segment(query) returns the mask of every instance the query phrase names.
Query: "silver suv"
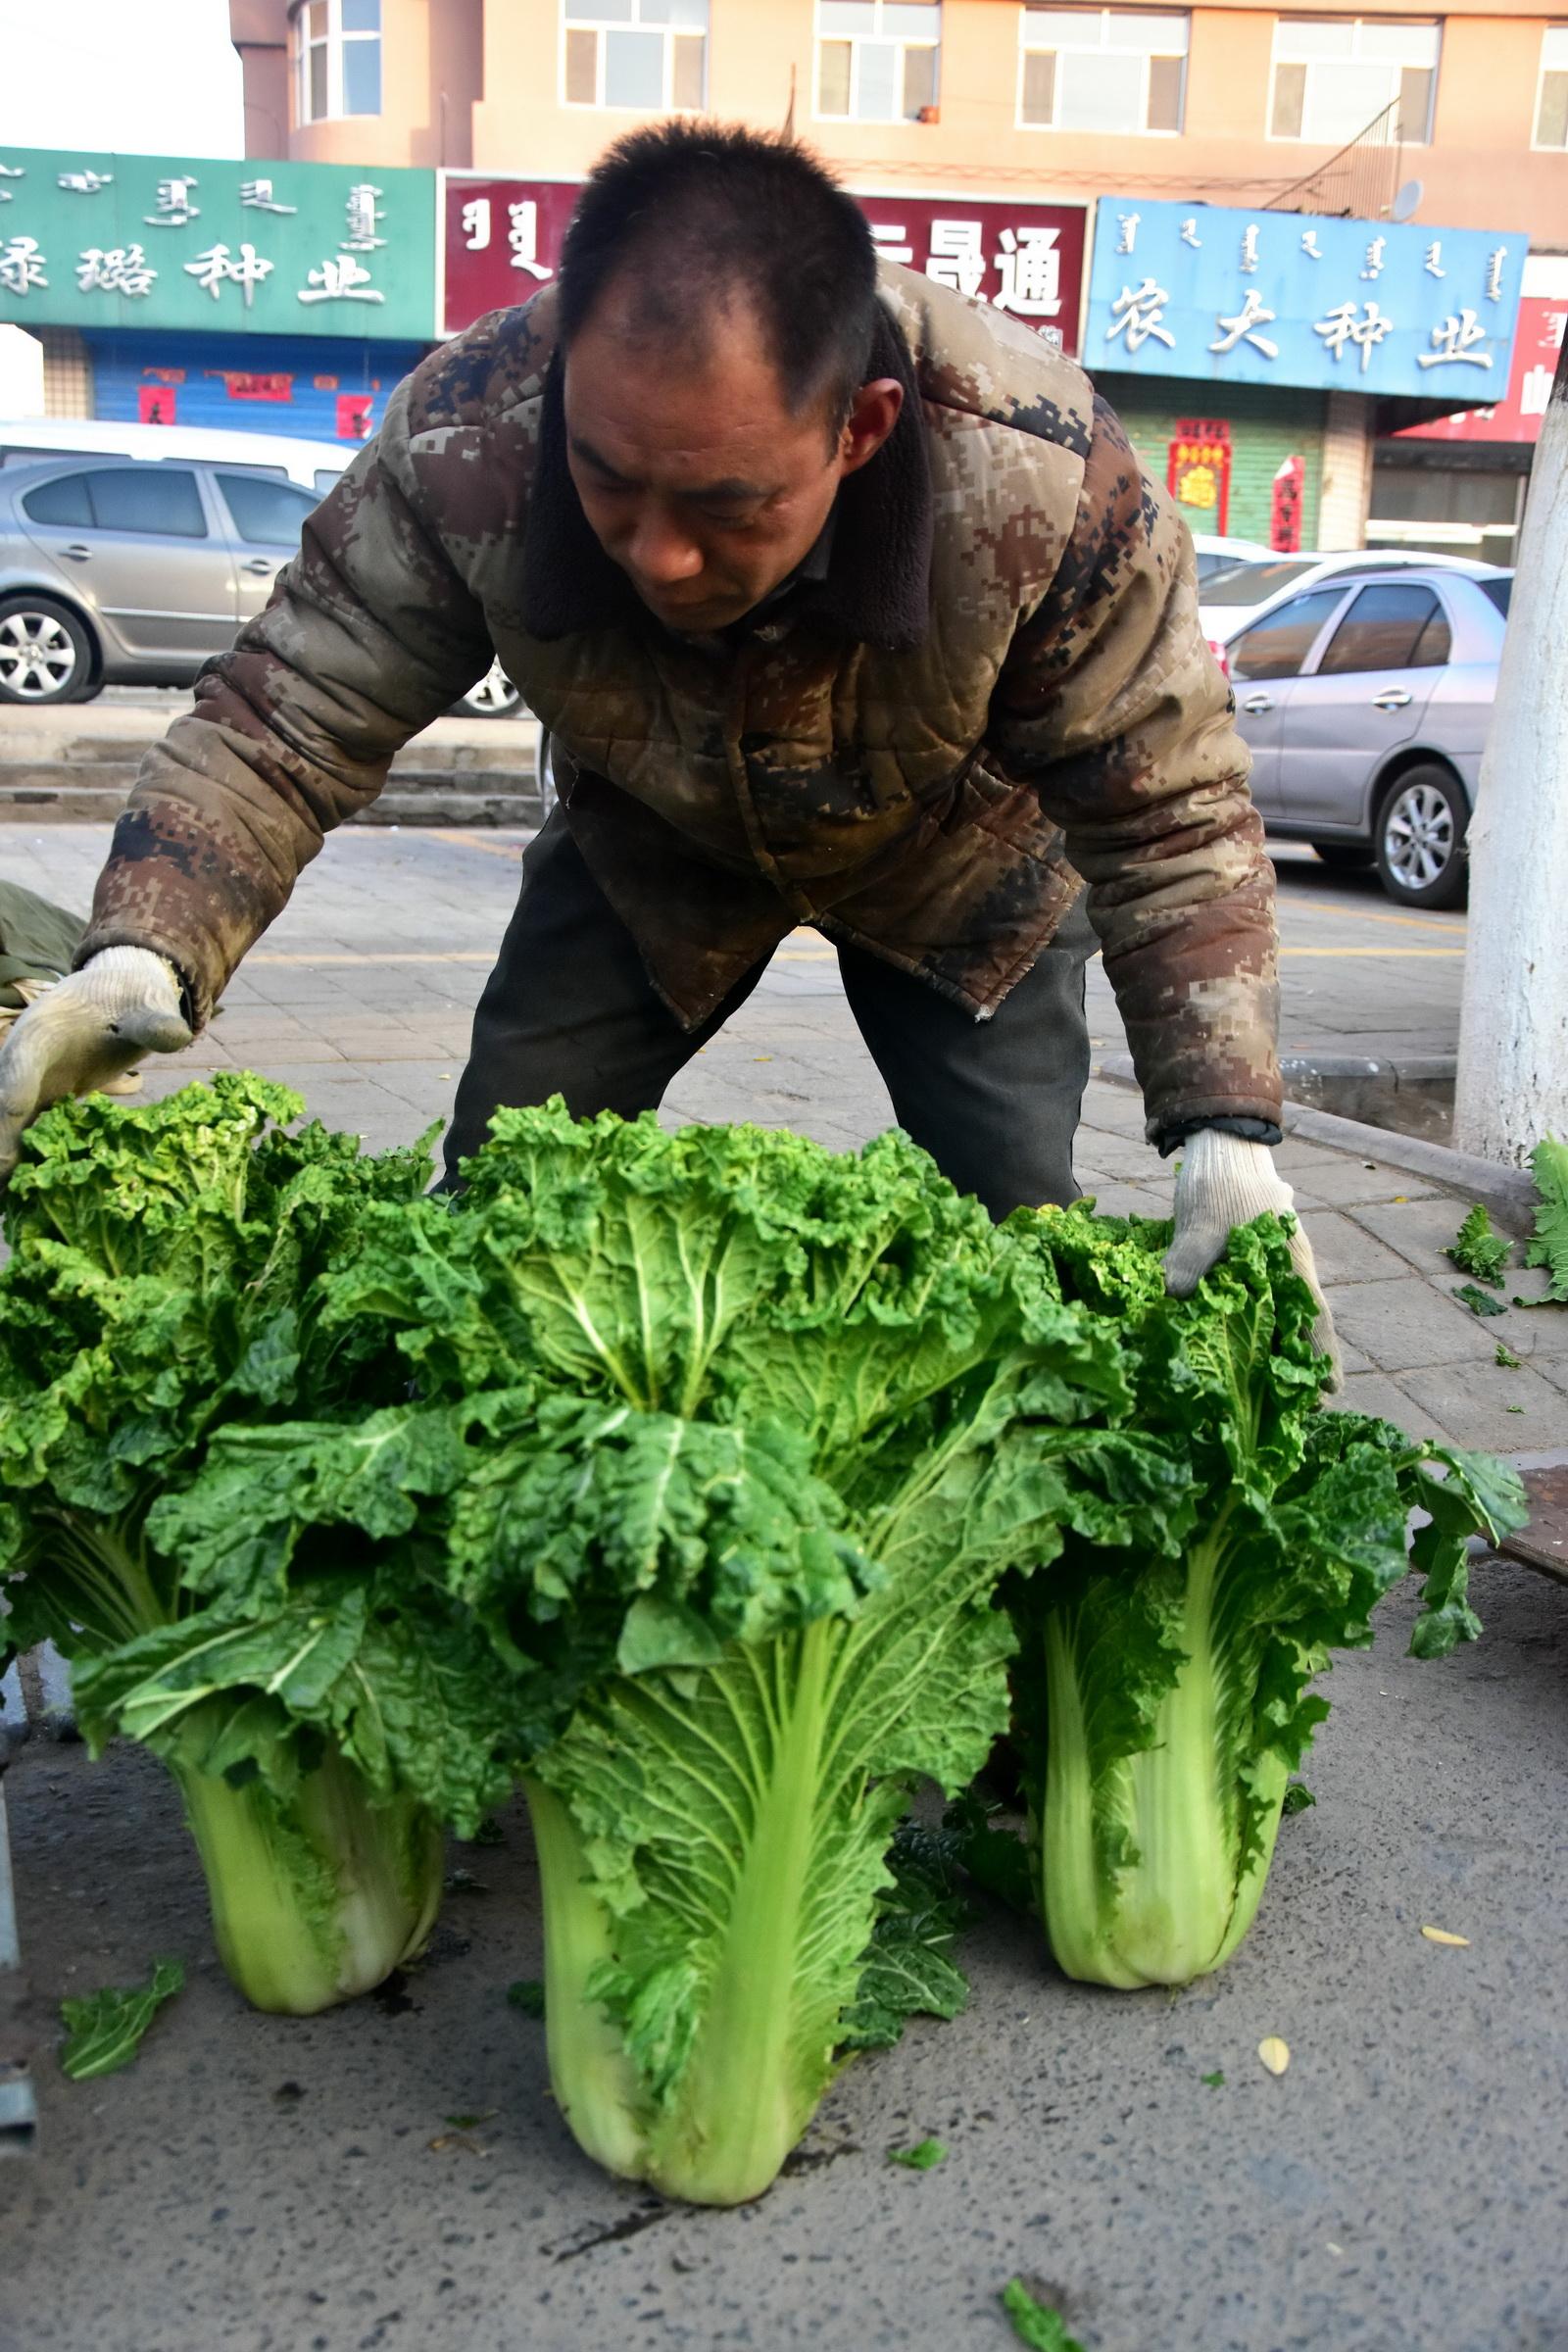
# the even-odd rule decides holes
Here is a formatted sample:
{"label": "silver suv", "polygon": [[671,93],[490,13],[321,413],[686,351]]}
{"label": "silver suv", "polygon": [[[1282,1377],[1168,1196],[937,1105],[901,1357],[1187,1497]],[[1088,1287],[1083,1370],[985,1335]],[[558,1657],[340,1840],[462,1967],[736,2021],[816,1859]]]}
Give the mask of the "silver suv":
{"label": "silver suv", "polygon": [[1460,905],[1468,887],[1466,837],[1494,693],[1513,574],[1481,564],[1402,567],[1394,578],[1373,561],[1275,602],[1222,649],[1242,731],[1252,750],[1252,797],[1271,834],[1308,840],[1328,865],[1348,868],[1375,864],[1388,896],[1414,908]]}
{"label": "silver suv", "polygon": [[107,684],[188,685],[208,658],[226,649],[240,624],[265,607],[276,572],[297,552],[302,522],[318,502],[317,495],[275,475],[237,466],[80,459],[5,466],[0,471],[0,702],[36,706],[87,700]]}

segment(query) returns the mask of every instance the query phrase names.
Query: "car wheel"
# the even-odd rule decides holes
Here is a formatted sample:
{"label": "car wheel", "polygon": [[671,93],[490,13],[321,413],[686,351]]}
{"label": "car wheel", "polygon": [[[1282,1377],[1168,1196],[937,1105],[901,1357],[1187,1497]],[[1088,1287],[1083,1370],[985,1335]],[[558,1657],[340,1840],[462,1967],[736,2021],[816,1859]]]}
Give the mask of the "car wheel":
{"label": "car wheel", "polygon": [[1386,893],[1399,904],[1427,908],[1446,908],[1461,905],[1468,891],[1468,862],[1465,846],[1469,809],[1464,794],[1452,772],[1434,763],[1411,768],[1399,777],[1381,804],[1376,832],[1376,865]]}
{"label": "car wheel", "polygon": [[93,644],[84,626],[65,608],[43,597],[15,595],[0,601],[0,703],[39,707],[87,699],[97,691]]}
{"label": "car wheel", "polygon": [[503,718],[516,715],[522,708],[522,697],[497,661],[469,692],[462,698],[455,708],[461,715],[483,718]]}
{"label": "car wheel", "polygon": [[1355,844],[1333,842],[1313,842],[1311,846],[1317,858],[1331,870],[1344,871],[1362,870],[1374,864],[1374,854],[1371,849]]}

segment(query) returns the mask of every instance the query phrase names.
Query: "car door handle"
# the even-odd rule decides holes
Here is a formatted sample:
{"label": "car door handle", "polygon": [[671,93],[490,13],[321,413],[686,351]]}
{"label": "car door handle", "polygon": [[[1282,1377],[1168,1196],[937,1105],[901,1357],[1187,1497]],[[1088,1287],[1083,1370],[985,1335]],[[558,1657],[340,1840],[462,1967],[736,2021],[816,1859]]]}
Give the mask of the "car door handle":
{"label": "car door handle", "polygon": [[92,553],[91,548],[81,543],[73,543],[61,549],[62,554],[73,561],[85,562],[90,560]]}
{"label": "car door handle", "polygon": [[1388,688],[1373,698],[1374,707],[1386,711],[1391,711],[1407,707],[1413,698],[1407,691],[1396,688]]}
{"label": "car door handle", "polygon": [[264,575],[270,574],[274,568],[273,563],[268,559],[255,558],[246,561],[243,567],[247,572]]}
{"label": "car door handle", "polygon": [[1247,698],[1240,706],[1245,712],[1255,715],[1263,713],[1273,709],[1274,705],[1271,697],[1258,692]]}

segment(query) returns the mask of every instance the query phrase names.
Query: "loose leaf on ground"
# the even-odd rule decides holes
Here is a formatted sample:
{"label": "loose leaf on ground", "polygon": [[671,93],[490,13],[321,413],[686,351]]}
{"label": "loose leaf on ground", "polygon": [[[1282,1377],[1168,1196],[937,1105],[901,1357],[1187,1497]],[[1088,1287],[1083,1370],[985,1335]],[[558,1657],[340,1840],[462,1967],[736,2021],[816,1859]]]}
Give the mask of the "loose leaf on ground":
{"label": "loose leaf on ground", "polygon": [[507,1987],[507,2001],[530,2018],[543,2019],[545,2012],[545,1987],[542,1980],[517,1980]]}
{"label": "loose leaf on ground", "polygon": [[1494,1357],[1495,1364],[1500,1367],[1513,1369],[1522,1368],[1522,1359],[1503,1343],[1499,1341],[1496,1347]]}
{"label": "loose leaf on ground", "polygon": [[1454,1242],[1446,1247],[1445,1253],[1462,1271],[1490,1284],[1495,1284],[1511,1252],[1512,1243],[1508,1237],[1495,1234],[1485,1206],[1478,1202],[1464,1218]]}
{"label": "loose leaf on ground", "polygon": [[1506,1311],[1506,1301],[1481,1289],[1474,1283],[1454,1287],[1453,1296],[1477,1317],[1494,1317]]}
{"label": "loose leaf on ground", "polygon": [[167,1958],[156,1962],[148,1984],[125,1987],[106,1987],[87,1995],[63,1999],[60,2012],[69,2036],[59,2056],[63,2070],[72,2080],[80,2081],[115,2073],[131,2062],[160,2006],[184,1986],[184,1968],[178,1959]]}
{"label": "loose leaf on ground", "polygon": [[1430,1925],[1422,1924],[1421,1935],[1436,1945],[1468,1949],[1471,1940],[1467,1937]]}
{"label": "loose leaf on ground", "polygon": [[1291,2059],[1290,2047],[1280,2036],[1266,2036],[1257,2045],[1257,2054],[1264,2067],[1276,2077],[1282,2076],[1288,2069]]}
{"label": "loose leaf on ground", "polygon": [[1085,2352],[1081,2342],[1069,2334],[1059,2315],[1035,2297],[1020,2278],[1015,2278],[1002,2290],[1001,2301],[1018,2340],[1035,2352]]}
{"label": "loose leaf on ground", "polygon": [[1535,1235],[1526,1251],[1526,1264],[1549,1269],[1548,1299],[1557,1303],[1568,1303],[1568,1146],[1549,1136],[1535,1148],[1531,1163],[1538,1196],[1535,1211]]}
{"label": "loose leaf on ground", "polygon": [[1316,1802],[1315,1796],[1302,1782],[1295,1782],[1286,1788],[1281,1811],[1287,1816],[1298,1813],[1314,1806]]}
{"label": "loose leaf on ground", "polygon": [[889,2161],[914,2171],[924,2172],[933,2169],[945,2161],[949,2152],[945,2143],[934,2137],[928,2137],[907,2148],[888,2150]]}
{"label": "loose leaf on ground", "polygon": [[1201,2082],[1206,2087],[1216,2088],[1224,2086],[1226,2079],[1223,2070],[1217,2069],[1200,2078]]}

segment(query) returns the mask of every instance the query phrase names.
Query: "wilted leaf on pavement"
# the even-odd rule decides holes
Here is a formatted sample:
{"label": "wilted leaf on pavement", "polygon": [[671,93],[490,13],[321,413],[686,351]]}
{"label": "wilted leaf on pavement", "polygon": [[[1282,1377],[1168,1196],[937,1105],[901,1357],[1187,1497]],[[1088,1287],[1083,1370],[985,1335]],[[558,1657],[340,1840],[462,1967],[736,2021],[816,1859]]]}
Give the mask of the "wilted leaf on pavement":
{"label": "wilted leaf on pavement", "polygon": [[183,1964],[174,1958],[156,1961],[149,1984],[122,1988],[106,1987],[87,1995],[62,2000],[60,2012],[69,2036],[61,2052],[62,2070],[77,2082],[118,2071],[130,2063],[159,2007],[184,1985]]}

